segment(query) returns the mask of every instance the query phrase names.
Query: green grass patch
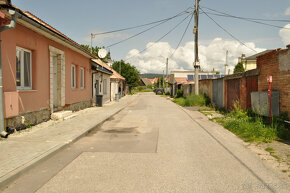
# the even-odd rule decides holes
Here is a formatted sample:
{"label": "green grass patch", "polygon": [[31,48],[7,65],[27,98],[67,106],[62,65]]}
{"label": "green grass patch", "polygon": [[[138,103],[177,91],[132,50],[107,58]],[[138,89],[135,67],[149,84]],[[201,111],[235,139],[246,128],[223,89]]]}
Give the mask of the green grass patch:
{"label": "green grass patch", "polygon": [[224,116],[226,117],[215,118],[216,121],[227,129],[243,139],[244,141],[249,142],[272,142],[272,141],[277,139],[277,129],[274,127],[267,126],[257,119],[249,117],[244,117],[229,115]]}
{"label": "green grass patch", "polygon": [[270,153],[274,153],[275,152],[273,148],[269,147],[265,148],[266,151]]}
{"label": "green grass patch", "polygon": [[181,106],[185,106],[185,99],[181,97],[182,98],[174,98],[173,101],[174,102],[179,105]]}
{"label": "green grass patch", "polygon": [[181,106],[188,106],[186,107],[195,106],[205,106],[209,104],[210,102],[210,101],[204,94],[196,95],[193,94],[185,98],[181,97],[177,97],[172,101],[174,102]]}

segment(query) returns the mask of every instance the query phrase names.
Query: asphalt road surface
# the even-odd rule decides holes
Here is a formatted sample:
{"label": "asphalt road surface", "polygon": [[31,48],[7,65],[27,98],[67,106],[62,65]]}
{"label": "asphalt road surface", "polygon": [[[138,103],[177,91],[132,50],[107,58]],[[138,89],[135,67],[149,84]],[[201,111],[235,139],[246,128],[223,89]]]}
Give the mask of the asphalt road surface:
{"label": "asphalt road surface", "polygon": [[8,187],[4,192],[11,192],[20,193],[31,192],[44,193],[48,192],[63,193],[93,193],[159,193],[228,192],[289,192],[289,185],[274,171],[269,167],[265,166],[258,156],[246,149],[242,141],[231,133],[209,120],[198,112],[186,110],[167,100],[163,97],[157,96],[152,93],[143,93],[133,103],[92,132],[29,171]]}

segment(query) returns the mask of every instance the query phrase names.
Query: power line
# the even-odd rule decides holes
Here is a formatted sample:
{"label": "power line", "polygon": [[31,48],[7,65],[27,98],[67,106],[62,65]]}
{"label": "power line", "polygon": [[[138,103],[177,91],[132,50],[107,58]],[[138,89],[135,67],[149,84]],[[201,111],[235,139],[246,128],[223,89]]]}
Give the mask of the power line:
{"label": "power line", "polygon": [[161,25],[166,22],[172,19],[174,18],[172,18],[167,20],[166,20],[151,27],[146,29],[147,30],[144,30],[140,32],[125,39],[118,42],[112,44],[106,47],[108,48],[119,44],[123,42],[133,38],[146,32],[160,25]]}
{"label": "power line", "polygon": [[192,14],[187,26],[178,44],[176,48],[173,52],[169,57],[170,58],[174,55],[176,51],[179,47],[185,35],[185,34],[187,31],[192,20],[193,16],[193,14]]}
{"label": "power line", "polygon": [[234,16],[224,12],[218,11],[214,9],[202,6],[202,8],[203,8],[216,12],[221,14],[228,15],[228,16],[238,18],[251,20],[262,21],[278,22],[290,22],[290,20],[282,20],[268,19],[252,18],[246,17]]}
{"label": "power line", "polygon": [[[255,23],[262,24],[260,25],[265,25],[281,29],[286,29],[290,30],[290,28],[279,26],[275,25],[262,22],[258,21],[255,20],[257,19],[247,18],[231,15],[226,13],[216,11],[214,11],[218,13],[206,12],[202,12],[205,13],[218,16],[225,17],[229,17],[237,19],[239,19]],[[289,21],[290,23],[290,20]]]}
{"label": "power line", "polygon": [[249,49],[257,53],[257,51],[247,46],[247,45],[237,38],[227,30],[224,28],[211,17],[205,12],[204,12],[202,8],[200,6],[200,8],[209,19],[210,19],[219,27],[234,39],[236,40]]}
{"label": "power line", "polygon": [[183,15],[187,13],[185,12],[190,9],[190,7],[185,10],[181,12],[174,16],[160,20],[144,24],[131,27],[119,29],[105,32],[98,33],[92,34],[95,36],[107,34],[114,33],[122,31],[131,30],[129,29],[134,29],[146,26],[151,25],[165,21],[171,20],[172,19]]}
{"label": "power line", "polygon": [[168,35],[169,34],[174,30],[186,20],[190,15],[187,16],[176,25],[164,35],[153,43],[153,44],[147,47],[141,51],[134,55],[129,58],[128,58],[124,61],[127,61],[136,56],[142,53],[147,50],[153,46],[158,42]]}

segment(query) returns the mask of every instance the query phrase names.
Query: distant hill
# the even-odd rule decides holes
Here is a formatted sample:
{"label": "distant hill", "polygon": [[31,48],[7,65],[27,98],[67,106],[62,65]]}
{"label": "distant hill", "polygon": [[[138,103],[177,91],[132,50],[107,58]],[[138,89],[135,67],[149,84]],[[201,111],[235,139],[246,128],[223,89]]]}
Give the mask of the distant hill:
{"label": "distant hill", "polygon": [[141,77],[144,78],[152,79],[158,77],[156,78],[161,77],[164,75],[160,74],[148,73],[144,74],[140,74]]}

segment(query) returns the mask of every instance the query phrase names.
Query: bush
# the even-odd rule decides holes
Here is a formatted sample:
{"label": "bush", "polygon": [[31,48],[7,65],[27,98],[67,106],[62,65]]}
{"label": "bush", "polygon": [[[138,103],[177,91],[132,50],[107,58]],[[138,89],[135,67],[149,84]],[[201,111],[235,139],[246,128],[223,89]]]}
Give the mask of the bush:
{"label": "bush", "polygon": [[231,113],[226,114],[224,118],[217,118],[216,120],[227,129],[243,139],[244,141],[248,141],[250,142],[254,141],[259,142],[270,142],[274,140],[281,139],[290,140],[290,134],[289,129],[285,128],[284,122],[279,122],[279,118],[274,118],[272,125],[269,125],[268,122],[269,118],[262,117],[259,115],[255,114],[251,111],[245,111],[241,109],[239,104],[237,101],[234,105],[234,109]]}
{"label": "bush", "polygon": [[176,98],[178,98],[183,97],[183,92],[180,88],[179,90],[177,90]]}
{"label": "bush", "polygon": [[166,95],[170,95],[170,92],[168,91],[164,94]]}
{"label": "bush", "polygon": [[174,102],[181,106],[185,106],[185,99],[181,97],[182,98],[174,98],[173,102]]}
{"label": "bush", "polygon": [[189,96],[185,99],[185,106],[203,106],[207,105],[208,99],[204,96],[206,95],[202,94],[197,95],[193,94]]}
{"label": "bush", "polygon": [[152,89],[152,85],[148,85],[147,88]]}
{"label": "bush", "polygon": [[141,91],[146,89],[146,87],[144,86],[139,86],[138,89],[138,91]]}

